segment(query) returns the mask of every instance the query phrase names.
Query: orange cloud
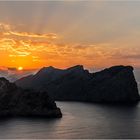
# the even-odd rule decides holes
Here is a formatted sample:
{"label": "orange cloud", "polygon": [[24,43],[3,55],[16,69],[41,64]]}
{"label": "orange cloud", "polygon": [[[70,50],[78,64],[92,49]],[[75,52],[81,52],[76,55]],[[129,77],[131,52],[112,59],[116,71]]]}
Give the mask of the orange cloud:
{"label": "orange cloud", "polygon": [[44,66],[48,65],[52,65],[58,67],[64,68],[69,66],[78,64],[82,64],[87,67],[90,68],[94,66],[97,67],[103,67],[120,64],[128,64],[138,66],[140,66],[139,60],[140,58],[139,49],[134,49],[126,46],[122,47],[115,46],[114,44],[104,43],[81,44],[81,43],[77,44],[73,43],[61,43],[60,39],[58,44],[57,41],[52,40],[59,37],[55,34],[54,33],[42,34],[37,34],[25,32],[19,32],[14,30],[11,25],[5,24],[0,23],[0,30],[3,34],[1,35],[0,44],[0,52],[1,58],[5,61],[1,61],[1,64],[10,67],[16,67],[20,65],[21,66],[31,68],[35,68]]}
{"label": "orange cloud", "polygon": [[24,32],[19,32],[11,31],[7,34],[4,35],[13,35],[23,37],[36,38],[43,38],[50,39],[54,39],[58,38],[56,34],[52,33],[44,34],[39,34]]}

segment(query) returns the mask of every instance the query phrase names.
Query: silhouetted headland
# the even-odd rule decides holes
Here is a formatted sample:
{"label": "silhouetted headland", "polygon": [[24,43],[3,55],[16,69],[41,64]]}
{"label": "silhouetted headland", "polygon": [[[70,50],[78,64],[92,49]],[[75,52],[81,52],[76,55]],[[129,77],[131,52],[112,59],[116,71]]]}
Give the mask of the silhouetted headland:
{"label": "silhouetted headland", "polygon": [[62,117],[62,114],[60,110],[56,105],[54,101],[50,98],[46,92],[37,92],[29,90],[24,90],[18,87],[13,83],[11,83],[7,80],[4,78],[0,78],[0,117],[7,116],[36,116],[41,117],[43,116],[51,118],[60,117]]}
{"label": "silhouetted headland", "polygon": [[133,67],[131,66],[114,66],[110,68],[105,69],[99,72],[91,73],[87,70],[84,69],[82,65],[78,65],[64,70],[55,68],[50,66],[51,67],[46,67],[42,68],[39,72],[34,75],[30,75],[26,77],[20,79],[15,82],[17,86],[21,87],[25,89],[33,89],[37,91],[47,91],[50,96],[55,100],[62,101],[82,101],[89,102],[110,103],[134,103],[139,101],[140,97],[138,91],[137,83],[134,76],[133,71]]}

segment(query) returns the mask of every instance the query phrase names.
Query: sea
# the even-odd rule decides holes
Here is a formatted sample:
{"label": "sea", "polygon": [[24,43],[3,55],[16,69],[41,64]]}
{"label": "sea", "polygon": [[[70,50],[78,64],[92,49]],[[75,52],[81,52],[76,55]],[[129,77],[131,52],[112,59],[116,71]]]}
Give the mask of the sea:
{"label": "sea", "polygon": [[[51,119],[43,118],[27,118],[23,117],[9,118],[0,118],[0,139],[136,139],[136,138],[140,139],[140,103],[133,105],[124,105],[98,104],[92,103],[72,102],[56,102],[57,106],[60,107],[63,114],[62,118]],[[136,71],[135,74],[137,82],[139,87],[140,92],[140,73]]]}
{"label": "sea", "polygon": [[21,117],[13,118],[0,118],[0,139],[117,139],[121,138],[122,139],[126,138],[129,139],[140,138],[140,103],[134,105],[128,106],[117,105],[95,104],[91,103],[71,102],[56,102],[61,109],[63,113],[63,117],[55,119],[39,118],[25,118]]}

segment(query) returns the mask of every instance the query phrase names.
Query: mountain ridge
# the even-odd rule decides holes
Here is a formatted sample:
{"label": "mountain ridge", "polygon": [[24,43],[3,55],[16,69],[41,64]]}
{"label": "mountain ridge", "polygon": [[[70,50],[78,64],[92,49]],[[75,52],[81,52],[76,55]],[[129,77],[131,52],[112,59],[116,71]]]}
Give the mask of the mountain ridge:
{"label": "mountain ridge", "polygon": [[69,100],[74,101],[80,101],[101,102],[130,102],[137,101],[140,99],[139,95],[136,81],[133,72],[133,67],[131,66],[122,66],[122,65],[110,67],[98,72],[92,73],[90,73],[87,69],[86,71],[82,65],[77,65],[63,70],[52,67],[43,68],[37,73],[31,77],[25,77],[21,79],[16,81],[17,86],[19,86],[26,89],[28,88],[33,89],[40,91],[47,91],[50,96],[56,100],[61,100],[65,101]]}

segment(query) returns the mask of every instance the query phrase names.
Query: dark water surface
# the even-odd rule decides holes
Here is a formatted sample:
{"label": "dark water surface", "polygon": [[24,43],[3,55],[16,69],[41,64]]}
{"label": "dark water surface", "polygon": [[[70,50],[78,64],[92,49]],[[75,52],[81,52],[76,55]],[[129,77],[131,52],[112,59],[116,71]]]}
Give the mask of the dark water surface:
{"label": "dark water surface", "polygon": [[103,105],[86,103],[66,102],[57,102],[58,106],[62,109],[63,114],[63,118],[59,119],[32,118],[22,118],[0,119],[0,137],[1,139],[6,138],[25,138],[32,139],[36,138],[40,139],[47,138],[59,138],[63,139],[68,138],[140,138],[140,104],[139,104],[135,106],[121,106]]}

